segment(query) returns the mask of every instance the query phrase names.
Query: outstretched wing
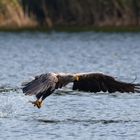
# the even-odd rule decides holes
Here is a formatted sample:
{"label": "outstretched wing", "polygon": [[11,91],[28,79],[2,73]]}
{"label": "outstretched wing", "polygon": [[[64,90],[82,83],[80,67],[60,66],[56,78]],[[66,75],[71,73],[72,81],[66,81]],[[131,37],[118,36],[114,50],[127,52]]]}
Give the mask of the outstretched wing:
{"label": "outstretched wing", "polygon": [[25,95],[33,95],[40,96],[42,94],[46,93],[47,91],[52,92],[55,90],[56,82],[57,84],[58,80],[55,74],[51,73],[47,73],[49,74],[43,74],[39,76],[36,76],[35,79],[30,82],[24,84],[24,83],[22,84],[23,88],[22,89],[24,94],[25,92]]}
{"label": "outstretched wing", "polygon": [[73,86],[73,90],[87,91],[94,92],[100,92],[100,91],[112,93],[117,91],[120,92],[140,92],[140,84],[128,83],[116,80],[115,78],[110,76],[99,73],[92,73],[88,74],[77,74],[78,80],[75,80]]}

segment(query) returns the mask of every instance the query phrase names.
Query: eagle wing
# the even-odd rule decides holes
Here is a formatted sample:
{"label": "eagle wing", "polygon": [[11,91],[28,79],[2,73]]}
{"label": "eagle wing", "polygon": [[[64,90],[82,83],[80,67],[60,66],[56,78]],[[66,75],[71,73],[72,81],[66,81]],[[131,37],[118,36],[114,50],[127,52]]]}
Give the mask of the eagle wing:
{"label": "eagle wing", "polygon": [[[69,77],[69,76],[62,75],[51,73],[47,73],[49,74],[43,74],[39,76],[36,76],[35,79],[30,82],[22,84],[23,88],[22,89],[26,96],[27,95],[36,95],[37,98],[41,97],[45,93],[48,97],[55,89],[60,88],[71,82],[73,82],[73,90],[85,91],[92,92],[100,92],[100,91],[112,93],[117,91],[120,92],[140,92],[140,84],[130,83],[120,81],[115,79],[114,77],[100,73],[93,73],[79,74],[75,74]],[[72,80],[73,79],[75,80]]]}
{"label": "eagle wing", "polygon": [[56,82],[57,84],[58,80],[56,74],[50,73],[46,73],[48,74],[43,74],[35,77],[35,79],[30,82],[26,83],[24,83],[22,84],[23,88],[22,89],[24,94],[25,92],[25,95],[33,95],[40,96],[42,94],[46,93],[47,91],[52,92],[55,90]]}
{"label": "eagle wing", "polygon": [[129,83],[116,80],[114,77],[100,73],[91,73],[87,74],[76,74],[76,76],[78,80],[75,80],[73,86],[73,90],[85,91],[94,92],[100,92],[100,91],[112,93],[117,91],[120,92],[140,92],[140,84]]}

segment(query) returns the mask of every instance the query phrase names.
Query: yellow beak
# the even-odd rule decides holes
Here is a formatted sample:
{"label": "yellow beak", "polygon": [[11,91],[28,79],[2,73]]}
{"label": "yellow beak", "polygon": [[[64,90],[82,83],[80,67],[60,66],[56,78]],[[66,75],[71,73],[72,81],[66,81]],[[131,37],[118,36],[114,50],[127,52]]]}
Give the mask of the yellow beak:
{"label": "yellow beak", "polygon": [[76,81],[79,81],[79,76],[76,76]]}

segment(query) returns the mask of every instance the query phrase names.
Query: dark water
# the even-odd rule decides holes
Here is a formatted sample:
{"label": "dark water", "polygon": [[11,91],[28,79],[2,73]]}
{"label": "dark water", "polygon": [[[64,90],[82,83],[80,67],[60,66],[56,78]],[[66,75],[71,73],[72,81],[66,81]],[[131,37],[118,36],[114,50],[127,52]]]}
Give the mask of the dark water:
{"label": "dark water", "polygon": [[0,139],[18,139],[22,140],[27,139],[44,139],[51,140],[49,139],[64,140],[91,140],[93,139],[102,140],[106,139],[111,140],[134,140],[138,140],[140,136],[140,95],[138,94],[117,93],[113,94],[101,93],[96,94],[92,93],[77,92],[79,91],[72,92],[69,87],[63,89],[48,97],[45,102],[43,107],[40,109],[35,108],[27,101],[35,99],[32,97],[28,97],[23,95],[21,91],[16,88],[20,86],[21,82],[28,79],[32,76],[46,72],[102,72],[116,76],[120,79],[131,82],[135,79],[140,82],[140,33],[95,33],[91,32],[87,33],[52,33],[46,34],[35,32],[37,33],[0,33],[0,111]]}

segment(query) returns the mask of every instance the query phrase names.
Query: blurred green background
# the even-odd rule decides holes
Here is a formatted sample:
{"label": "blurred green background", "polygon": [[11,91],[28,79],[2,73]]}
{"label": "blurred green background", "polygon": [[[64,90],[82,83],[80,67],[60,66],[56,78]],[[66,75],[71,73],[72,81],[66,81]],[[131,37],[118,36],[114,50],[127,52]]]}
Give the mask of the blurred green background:
{"label": "blurred green background", "polygon": [[83,0],[0,0],[0,30],[13,29],[44,29],[48,30],[52,29],[65,30],[96,30],[100,29],[105,30],[128,30],[140,31],[140,1],[138,0]]}

